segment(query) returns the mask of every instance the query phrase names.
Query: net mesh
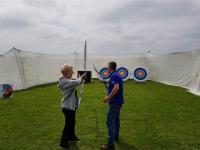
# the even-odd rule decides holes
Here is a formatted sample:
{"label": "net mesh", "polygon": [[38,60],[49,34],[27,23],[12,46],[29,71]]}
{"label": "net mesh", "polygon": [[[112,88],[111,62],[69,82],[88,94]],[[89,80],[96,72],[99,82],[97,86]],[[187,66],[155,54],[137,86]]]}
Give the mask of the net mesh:
{"label": "net mesh", "polygon": [[[164,54],[155,54],[150,52],[142,54],[117,55],[103,55],[87,54],[87,70],[92,71],[92,77],[97,79],[97,75],[93,68],[93,63],[99,69],[106,66],[109,61],[116,61],[119,67],[127,67],[131,73],[130,78],[133,78],[133,72],[135,68],[140,67],[145,67],[149,72],[149,79],[155,81],[167,84],[172,85],[183,87],[188,89],[195,94],[200,95],[200,50],[194,50],[194,51],[178,53]],[[84,54],[79,53],[75,52],[70,54],[60,55],[45,54],[35,53],[24,51],[14,48],[13,48],[5,54],[0,55],[0,83],[8,83],[13,84],[14,90],[25,89],[37,85],[58,81],[58,79],[61,75],[60,70],[63,64],[71,64],[74,68],[74,73],[73,77],[77,77],[77,70],[84,70]]]}

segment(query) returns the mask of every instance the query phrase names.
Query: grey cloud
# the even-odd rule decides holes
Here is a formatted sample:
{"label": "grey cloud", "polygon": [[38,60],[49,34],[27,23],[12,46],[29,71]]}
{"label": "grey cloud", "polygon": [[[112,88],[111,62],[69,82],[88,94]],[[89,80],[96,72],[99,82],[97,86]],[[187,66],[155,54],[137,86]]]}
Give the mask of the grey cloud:
{"label": "grey cloud", "polygon": [[119,1],[113,0],[108,1],[104,0],[95,1],[93,0],[44,0],[7,0],[0,12],[0,33],[2,33],[0,44],[0,49],[10,49],[13,45],[20,49],[33,50],[44,50],[57,53],[76,51],[82,52],[84,40],[88,39],[88,50],[92,53],[108,53],[112,52],[119,53],[124,53],[141,52],[149,50],[165,51],[181,49],[196,49],[200,47],[200,25],[199,21],[200,15],[200,2],[196,0],[123,0]]}
{"label": "grey cloud", "polygon": [[39,8],[54,8],[55,7],[57,3],[56,4],[56,0],[23,0],[23,3],[27,5]]}
{"label": "grey cloud", "polygon": [[124,34],[123,39],[128,40],[138,40],[136,41],[140,40],[138,41],[142,40],[145,40],[145,36],[143,35],[144,36],[140,35],[125,35]]}
{"label": "grey cloud", "polygon": [[31,21],[27,20],[24,18],[8,17],[4,18],[0,18],[0,28],[3,29],[10,29],[19,28],[17,29],[21,28],[19,29],[27,28],[33,26],[33,23]]}
{"label": "grey cloud", "polygon": [[43,39],[58,39],[62,37],[62,35],[58,33],[51,31],[43,31],[39,33],[39,37]]}
{"label": "grey cloud", "polygon": [[197,33],[191,33],[187,34],[188,39],[189,38],[196,39],[199,41],[200,41],[200,32],[195,32]]}
{"label": "grey cloud", "polygon": [[137,20],[135,21],[142,20],[146,20],[155,21],[152,19],[161,19],[159,20],[171,19],[181,17],[200,17],[200,12],[199,7],[195,5],[196,4],[191,1],[185,0],[180,0],[176,1],[168,1],[170,2],[162,1],[134,1],[127,3],[123,6],[119,8],[116,8],[109,13],[103,16],[102,19],[106,21],[111,22],[115,21],[118,22],[127,20],[132,21]]}

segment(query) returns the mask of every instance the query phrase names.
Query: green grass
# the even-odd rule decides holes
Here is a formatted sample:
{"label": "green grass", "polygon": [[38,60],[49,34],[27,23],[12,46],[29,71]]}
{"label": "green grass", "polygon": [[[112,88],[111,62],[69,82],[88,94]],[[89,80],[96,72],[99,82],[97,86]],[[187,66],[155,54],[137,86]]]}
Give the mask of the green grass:
{"label": "green grass", "polygon": [[[194,95],[185,91],[186,90],[178,87],[169,86],[155,82],[137,83],[133,81],[128,81],[124,84],[125,90],[125,104],[122,108],[121,113],[121,129],[120,142],[115,144],[118,150],[162,150],[200,150],[200,97]],[[60,109],[60,101],[61,97],[59,89],[56,86],[56,84],[50,84],[48,85],[38,86],[26,90],[14,92],[14,97],[9,100],[0,100],[0,150],[60,150],[59,142],[64,123],[64,117]],[[84,88],[84,93],[81,105],[77,113],[76,121],[76,127],[77,135],[80,137],[81,141],[77,143],[71,143],[72,150],[98,150],[100,146],[106,142],[107,134],[107,129],[105,124],[106,118],[106,113],[108,106],[104,104],[102,99],[105,93],[103,84],[96,80],[90,84],[86,84]],[[97,111],[99,131],[96,136],[96,121],[95,108]]]}

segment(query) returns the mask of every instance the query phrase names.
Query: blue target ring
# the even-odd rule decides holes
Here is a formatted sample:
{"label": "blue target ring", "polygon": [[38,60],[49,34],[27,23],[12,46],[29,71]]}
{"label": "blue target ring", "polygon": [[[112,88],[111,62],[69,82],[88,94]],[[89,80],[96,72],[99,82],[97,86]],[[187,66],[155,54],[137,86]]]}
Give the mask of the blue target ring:
{"label": "blue target ring", "polygon": [[142,68],[136,68],[134,71],[134,79],[137,81],[142,81],[140,82],[146,81],[148,77],[148,73],[146,69]]}
{"label": "blue target ring", "polygon": [[128,69],[124,67],[121,67],[117,69],[117,72],[122,79],[122,80],[126,81],[124,80],[127,80],[130,75],[130,73]]}
{"label": "blue target ring", "polygon": [[108,70],[109,69],[105,67],[101,69],[100,72],[100,77],[104,79],[105,80],[109,80],[110,76],[110,74]]}
{"label": "blue target ring", "polygon": [[9,84],[4,84],[2,85],[3,91],[3,98],[8,98],[12,96],[13,90],[12,86]]}

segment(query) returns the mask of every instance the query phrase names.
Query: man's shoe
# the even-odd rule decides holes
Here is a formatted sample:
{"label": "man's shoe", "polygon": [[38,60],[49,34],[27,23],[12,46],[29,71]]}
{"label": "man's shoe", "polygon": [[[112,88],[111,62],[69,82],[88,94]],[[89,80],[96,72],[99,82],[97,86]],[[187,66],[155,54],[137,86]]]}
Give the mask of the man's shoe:
{"label": "man's shoe", "polygon": [[70,146],[69,143],[64,143],[66,144],[60,144],[61,149],[66,150],[68,150]]}
{"label": "man's shoe", "polygon": [[75,136],[76,137],[73,137],[69,138],[69,141],[79,141],[80,139],[79,138]]}
{"label": "man's shoe", "polygon": [[61,145],[61,150],[69,150],[69,146],[62,147]]}
{"label": "man's shoe", "polygon": [[71,150],[68,148],[61,148],[61,150]]}
{"label": "man's shoe", "polygon": [[117,142],[119,142],[119,137],[116,137],[115,140]]}
{"label": "man's shoe", "polygon": [[115,150],[115,149],[114,145],[105,144],[100,147],[102,150]]}

